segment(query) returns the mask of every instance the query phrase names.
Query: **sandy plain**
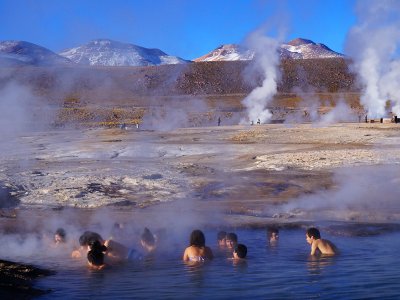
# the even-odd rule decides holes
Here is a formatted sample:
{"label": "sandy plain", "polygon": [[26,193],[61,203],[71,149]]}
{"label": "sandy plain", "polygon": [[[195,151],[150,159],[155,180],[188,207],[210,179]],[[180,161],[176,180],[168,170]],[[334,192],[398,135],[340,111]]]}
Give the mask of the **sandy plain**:
{"label": "sandy plain", "polygon": [[[389,172],[382,167],[396,168],[400,161],[400,124],[360,123],[340,123],[329,125],[307,124],[269,124],[249,126],[226,126],[183,128],[165,132],[144,130],[129,127],[125,130],[100,128],[75,130],[63,129],[15,137],[1,150],[0,181],[8,196],[4,198],[1,222],[10,227],[24,225],[22,220],[35,218],[42,220],[67,213],[71,222],[77,222],[82,226],[99,218],[92,216],[106,210],[111,214],[110,220],[121,220],[151,224],[155,222],[159,225],[173,222],[178,219],[187,224],[194,222],[200,225],[253,226],[263,226],[269,223],[282,223],[315,220],[316,216],[308,207],[294,208],[289,205],[310,196],[311,201],[324,201],[311,198],[337,190],[344,184],[338,181],[337,170],[348,169],[361,171],[349,177],[367,173],[379,175]],[[380,222],[394,220],[398,217],[397,206],[388,213],[375,210],[366,212],[362,205],[353,211],[335,213],[335,205],[331,205],[325,218],[344,221],[369,221]],[[400,178],[400,174],[395,171],[389,171],[394,182]]]}

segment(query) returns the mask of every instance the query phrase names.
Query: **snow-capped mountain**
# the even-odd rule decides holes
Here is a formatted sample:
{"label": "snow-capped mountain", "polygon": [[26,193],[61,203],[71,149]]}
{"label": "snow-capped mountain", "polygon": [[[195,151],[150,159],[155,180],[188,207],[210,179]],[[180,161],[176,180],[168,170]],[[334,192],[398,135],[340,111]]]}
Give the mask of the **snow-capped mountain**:
{"label": "snow-capped mountain", "polygon": [[159,49],[150,49],[131,44],[114,41],[107,39],[96,39],[84,45],[62,51],[58,54],[65,57],[78,64],[106,66],[147,66],[152,65],[175,64],[185,63],[189,62],[178,57],[168,55]]}
{"label": "snow-capped mountain", "polygon": [[[298,38],[281,45],[278,49],[280,57],[286,59],[300,59],[323,58],[328,58],[343,57],[345,56],[332,50],[323,44],[317,43],[306,39]],[[255,56],[255,52],[238,45],[231,44],[221,46],[207,54],[196,59],[194,59],[195,62],[208,61],[224,61],[247,60],[252,60]]]}
{"label": "snow-capped mountain", "polygon": [[334,51],[329,48],[325,45],[320,43],[315,43],[310,40],[298,38],[291,41],[286,44],[281,44],[281,49],[284,49],[290,52],[293,57],[292,58],[306,59],[317,58],[328,58],[345,57],[344,55]]}
{"label": "snow-capped mountain", "polygon": [[60,56],[53,52],[41,46],[31,43],[23,41],[0,41],[0,64],[12,66],[13,65],[46,65],[65,64],[69,64],[72,62],[64,57]]}
{"label": "snow-capped mountain", "polygon": [[219,47],[207,54],[198,58],[194,59],[195,62],[208,61],[226,61],[247,60],[252,60],[255,54],[254,52],[239,45],[233,44],[226,44]]}

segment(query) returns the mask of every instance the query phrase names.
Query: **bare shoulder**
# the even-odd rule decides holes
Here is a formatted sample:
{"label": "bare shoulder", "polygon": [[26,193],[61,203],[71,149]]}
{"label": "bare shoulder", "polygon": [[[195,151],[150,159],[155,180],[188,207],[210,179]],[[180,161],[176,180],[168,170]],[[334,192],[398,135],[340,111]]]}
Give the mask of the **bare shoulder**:
{"label": "bare shoulder", "polygon": [[322,239],[321,239],[318,245],[318,247],[320,250],[322,254],[328,254],[332,255],[333,254],[337,254],[338,251],[336,246],[335,245],[335,244],[328,240]]}

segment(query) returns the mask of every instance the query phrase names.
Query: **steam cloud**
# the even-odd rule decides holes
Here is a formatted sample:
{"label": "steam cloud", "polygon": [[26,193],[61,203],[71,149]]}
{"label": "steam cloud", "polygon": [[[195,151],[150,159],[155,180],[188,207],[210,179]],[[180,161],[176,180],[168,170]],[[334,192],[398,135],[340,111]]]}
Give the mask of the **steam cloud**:
{"label": "steam cloud", "polygon": [[240,122],[249,124],[248,123],[252,121],[256,121],[258,118],[263,123],[270,120],[272,115],[270,111],[267,108],[268,103],[270,102],[277,91],[277,82],[279,78],[279,69],[278,67],[280,60],[278,49],[280,45],[280,39],[266,36],[263,34],[263,30],[258,30],[250,34],[246,42],[249,48],[255,52],[255,63],[257,67],[261,69],[263,80],[262,85],[255,88],[242,102],[246,108],[247,112],[247,119]]}
{"label": "steam cloud", "polygon": [[311,195],[307,195],[276,208],[273,212],[278,213],[300,215],[305,215],[314,219],[329,220],[329,219],[363,221],[380,222],[385,222],[392,220],[397,220],[400,212],[400,206],[398,200],[398,196],[400,192],[399,185],[400,178],[398,171],[398,166],[383,166],[375,167],[350,168],[340,169],[334,174],[334,180],[336,187],[330,191],[322,191]]}
{"label": "steam cloud", "polygon": [[14,82],[10,82],[3,87],[0,91],[1,95],[0,108],[2,115],[0,119],[0,132],[2,136],[9,136],[27,130],[32,124],[33,119],[32,118],[31,112],[37,99],[27,87],[19,85]]}
{"label": "steam cloud", "polygon": [[368,111],[370,117],[375,118],[384,116],[386,112],[385,109],[387,99],[392,101],[393,113],[400,114],[400,91],[398,88],[400,84],[400,63],[398,59],[400,42],[400,2],[393,0],[384,0],[380,1],[366,0],[359,0],[356,7],[356,11],[358,18],[358,22],[350,31],[347,38],[346,47],[346,51],[353,59],[353,69],[359,76],[360,83],[363,87],[363,92],[361,98],[361,102]]}

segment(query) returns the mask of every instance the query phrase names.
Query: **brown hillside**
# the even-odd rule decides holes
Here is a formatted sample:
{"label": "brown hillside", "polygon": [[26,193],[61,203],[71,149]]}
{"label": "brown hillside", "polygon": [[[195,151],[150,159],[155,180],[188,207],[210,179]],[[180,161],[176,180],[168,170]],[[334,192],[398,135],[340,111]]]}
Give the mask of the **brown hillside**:
{"label": "brown hillside", "polygon": [[[228,113],[243,111],[241,101],[253,88],[261,84],[263,77],[254,61],[234,61],[232,62],[206,62],[181,65],[168,65],[145,67],[66,67],[60,68],[26,67],[6,68],[0,69],[0,87],[12,80],[31,87],[34,92],[48,100],[50,104],[61,109],[58,115],[58,123],[64,124],[69,121],[109,124],[122,122],[139,123],[149,107],[169,105],[173,102],[179,105],[194,97],[205,99],[210,110]],[[313,92],[323,101],[332,101],[332,93],[343,93],[349,95],[344,97],[354,105],[358,105],[357,88],[354,75],[349,72],[348,66],[349,62],[343,59],[311,59],[307,60],[286,60],[281,62],[281,78],[278,85],[278,94],[271,105],[283,108],[298,108],[301,100],[296,93]]]}

